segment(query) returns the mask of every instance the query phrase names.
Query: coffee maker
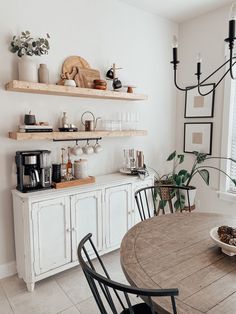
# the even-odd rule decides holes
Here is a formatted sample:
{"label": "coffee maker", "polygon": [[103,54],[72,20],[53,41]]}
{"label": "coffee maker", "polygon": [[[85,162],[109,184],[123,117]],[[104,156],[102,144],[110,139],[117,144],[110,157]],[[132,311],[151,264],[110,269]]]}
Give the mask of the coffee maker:
{"label": "coffee maker", "polygon": [[18,190],[24,193],[38,190],[51,188],[51,172],[50,151],[46,150],[36,150],[34,151],[17,151],[16,153],[15,160],[17,168],[17,190]]}

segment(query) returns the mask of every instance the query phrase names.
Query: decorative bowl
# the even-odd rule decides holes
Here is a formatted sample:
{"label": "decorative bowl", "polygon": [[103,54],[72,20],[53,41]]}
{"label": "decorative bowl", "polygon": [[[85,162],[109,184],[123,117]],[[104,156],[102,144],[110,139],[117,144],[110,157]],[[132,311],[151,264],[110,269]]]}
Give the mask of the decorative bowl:
{"label": "decorative bowl", "polygon": [[218,227],[214,227],[210,232],[210,236],[214,243],[221,247],[222,252],[229,256],[233,256],[236,255],[236,246],[230,245],[225,243],[221,241],[218,235]]}

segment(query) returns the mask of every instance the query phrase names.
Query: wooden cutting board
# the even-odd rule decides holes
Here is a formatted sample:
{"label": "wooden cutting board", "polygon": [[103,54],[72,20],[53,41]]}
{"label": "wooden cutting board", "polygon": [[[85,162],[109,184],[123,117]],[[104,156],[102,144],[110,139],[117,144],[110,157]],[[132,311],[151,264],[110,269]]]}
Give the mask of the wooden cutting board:
{"label": "wooden cutting board", "polygon": [[94,83],[92,82],[96,79],[100,79],[100,73],[98,70],[85,68],[76,68],[78,69],[79,87],[90,88],[94,88]]}
{"label": "wooden cutting board", "polygon": [[91,68],[88,62],[83,58],[79,56],[69,56],[71,57],[66,58],[62,66],[62,74],[69,73],[71,73],[73,69],[73,67],[86,68]]}

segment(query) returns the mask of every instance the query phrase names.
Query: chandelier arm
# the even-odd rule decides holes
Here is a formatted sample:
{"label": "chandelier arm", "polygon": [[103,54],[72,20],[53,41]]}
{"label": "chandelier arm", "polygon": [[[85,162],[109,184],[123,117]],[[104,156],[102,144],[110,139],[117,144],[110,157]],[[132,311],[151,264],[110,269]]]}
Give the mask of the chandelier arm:
{"label": "chandelier arm", "polygon": [[[210,91],[206,93],[202,93],[200,90],[201,84],[199,84],[197,85],[198,89],[198,93],[202,96],[206,96],[213,92],[216,88],[221,82],[224,78],[230,71],[230,67],[224,74],[219,81],[215,84],[214,85],[214,86]],[[235,61],[234,64],[236,63]]]}
{"label": "chandelier arm", "polygon": [[193,86],[186,88],[182,88],[178,86],[177,81],[177,69],[174,69],[174,83],[177,89],[182,90],[180,91],[185,91],[185,92],[192,89],[196,88],[198,86]]}
{"label": "chandelier arm", "polygon": [[[230,72],[231,75],[232,66],[233,67],[236,63],[236,61],[232,63],[232,60],[236,58],[232,56],[232,59],[231,57],[226,61],[219,67],[214,71],[207,77],[202,81],[198,81],[198,83],[197,85],[186,88],[181,88],[177,83],[177,69],[174,69],[174,83],[177,89],[178,89],[185,92],[191,90],[195,88],[198,88],[198,91],[201,96],[205,96],[209,94],[215,90],[216,88],[228,73]],[[230,67],[224,74],[221,78],[215,85],[213,89],[207,93],[203,94],[200,90],[201,85],[205,83],[208,80],[229,62],[230,62]],[[232,79],[232,76],[231,77]]]}
{"label": "chandelier arm", "polygon": [[[228,63],[229,63],[231,59],[229,59],[225,62],[213,72],[211,74],[198,84],[198,85],[202,85],[204,83],[215,74]],[[235,61],[233,65],[236,63]],[[236,58],[235,56],[234,58]]]}

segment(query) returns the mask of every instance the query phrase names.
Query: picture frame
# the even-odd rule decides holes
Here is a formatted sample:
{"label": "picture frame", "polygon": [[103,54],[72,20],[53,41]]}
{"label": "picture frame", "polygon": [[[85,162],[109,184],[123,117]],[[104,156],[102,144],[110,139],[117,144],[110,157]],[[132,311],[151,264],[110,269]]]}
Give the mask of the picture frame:
{"label": "picture frame", "polygon": [[184,152],[187,153],[192,153],[196,151],[208,154],[206,155],[211,155],[212,153],[212,143],[213,127],[213,123],[211,122],[187,122],[189,123],[184,123]]}
{"label": "picture frame", "polygon": [[[198,93],[198,89],[197,88],[191,89],[189,89],[194,86],[190,86],[186,88],[190,90],[185,91],[185,105],[184,118],[210,118],[214,117],[214,109],[215,95],[215,91],[214,91],[208,95],[204,96],[202,96]],[[216,86],[213,82],[208,84],[203,84],[200,88],[200,89],[203,94],[206,93]]]}

